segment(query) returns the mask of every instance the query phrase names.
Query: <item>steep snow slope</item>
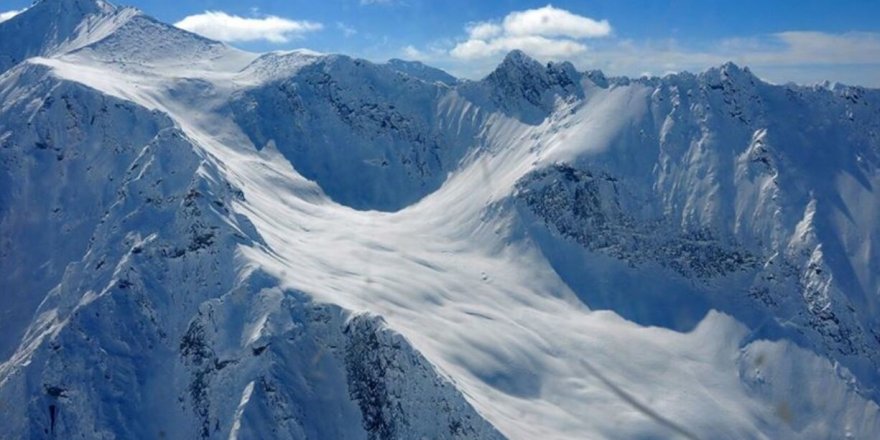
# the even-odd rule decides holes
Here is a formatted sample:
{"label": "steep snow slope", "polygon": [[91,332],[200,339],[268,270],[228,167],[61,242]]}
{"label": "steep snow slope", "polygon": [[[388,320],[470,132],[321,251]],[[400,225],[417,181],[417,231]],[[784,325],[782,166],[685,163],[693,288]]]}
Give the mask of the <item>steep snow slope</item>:
{"label": "steep snow slope", "polygon": [[81,258],[97,225],[115,199],[116,184],[126,171],[121,164],[133,161],[141,147],[151,141],[163,126],[172,126],[171,121],[130,102],[109,99],[79,84],[54,80],[48,68],[30,65],[10,72],[1,80],[6,84],[21,84],[21,87],[4,87],[0,94],[3,103],[1,111],[3,123],[0,136],[2,165],[0,201],[2,208],[2,250],[0,254],[4,275],[0,280],[0,287],[6,300],[0,315],[0,330],[4,336],[0,342],[0,355],[7,358],[18,343],[36,308],[45,294],[60,281],[68,264]]}
{"label": "steep snow slope", "polygon": [[450,107],[446,112],[437,111],[437,100],[449,90],[445,86],[422,81],[364,61],[341,56],[311,57],[293,53],[271,61],[287,65],[287,59],[305,59],[295,72],[247,89],[233,92],[229,105],[235,121],[259,149],[271,145],[282,153],[304,177],[316,181],[327,194],[338,202],[360,209],[397,210],[409,205],[439,187],[472,141],[476,123],[459,119],[463,109]]}
{"label": "steep snow slope", "polygon": [[[732,64],[695,75],[636,81],[579,73],[566,63],[544,66],[515,51],[487,79],[451,87],[359,60],[301,52],[248,55],[136,15],[123,25],[75,50],[45,51],[0,76],[0,203],[1,271],[15,274],[4,287],[13,316],[34,316],[9,322],[8,358],[0,367],[0,401],[25,403],[0,411],[0,419],[13,437],[322,438],[815,438],[871,438],[880,433],[877,401],[876,271],[879,93],[857,88],[770,87]],[[72,7],[74,0],[44,0],[38,7]],[[36,21],[38,6],[21,15]]]}
{"label": "steep snow slope", "polygon": [[[0,367],[2,401],[30,403],[3,410],[6,434],[16,437],[75,437],[82,434],[101,437],[143,438],[280,437],[361,438],[365,436],[495,438],[498,432],[476,415],[454,387],[375,316],[352,316],[336,307],[315,304],[298,292],[277,289],[277,282],[239,257],[236,248],[241,245],[265,246],[249,221],[229,209],[245,199],[243,192],[221,178],[217,163],[161,114],[143,111],[136,116],[147,132],[145,145],[107,151],[94,175],[105,180],[94,187],[107,190],[109,197],[84,249],[74,249],[68,254],[46,252],[35,257],[68,266],[57,286],[48,293],[14,356]],[[111,142],[102,114],[127,115],[128,104],[73,83],[43,76],[39,82],[50,89],[81,91],[85,96],[72,95],[82,107],[67,108],[49,151],[65,154],[67,146],[82,147],[68,139],[104,137],[105,146]],[[83,200],[62,194],[45,201],[26,194],[9,200],[10,213],[53,207],[58,217],[76,216]],[[17,243],[14,233],[59,228],[59,242],[68,232],[47,218],[27,218],[31,223],[4,223],[4,236]],[[55,105],[39,91],[31,95],[13,80],[9,92],[49,113]],[[43,168],[65,161],[72,172],[92,161],[85,147],[83,156],[33,158]],[[18,138],[8,147],[13,157],[27,156],[37,145]],[[50,136],[21,129],[45,144]],[[42,67],[25,64],[20,70],[46,73]],[[3,174],[18,177],[18,168],[10,165]],[[52,194],[56,187],[31,189]]]}
{"label": "steep snow slope", "polygon": [[137,13],[133,8],[118,8],[104,1],[85,0],[75,1],[38,1],[24,14],[14,17],[0,29],[0,73],[30,57],[73,50],[98,40],[109,34]]}
{"label": "steep snow slope", "polygon": [[[525,203],[561,235],[590,249],[640,266],[657,264],[703,286],[698,290],[722,292],[713,305],[746,320],[764,320],[768,311],[774,321],[808,334],[809,343],[876,381],[878,344],[876,307],[880,286],[875,279],[880,259],[872,250],[878,236],[877,197],[870,194],[877,185],[880,145],[876,91],[844,87],[835,90],[771,87],[732,64],[696,76],[682,75],[647,84],[652,92],[642,117],[620,131],[612,147],[598,155],[568,151],[579,143],[567,141],[548,159],[570,161],[574,168],[544,170],[519,184]],[[743,305],[723,304],[744,299],[741,295],[729,296],[730,291],[746,292],[755,300]],[[761,316],[746,318],[757,311]]]}

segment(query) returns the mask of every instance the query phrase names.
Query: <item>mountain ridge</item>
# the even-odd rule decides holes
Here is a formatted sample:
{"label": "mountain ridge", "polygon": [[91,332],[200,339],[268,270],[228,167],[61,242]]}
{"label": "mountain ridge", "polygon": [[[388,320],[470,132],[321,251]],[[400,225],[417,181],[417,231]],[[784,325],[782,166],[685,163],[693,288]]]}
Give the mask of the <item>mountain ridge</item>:
{"label": "mountain ridge", "polygon": [[[258,56],[220,47],[192,66],[180,67],[172,53],[107,59],[100,45],[122,28],[73,51],[45,52],[0,74],[0,236],[3,240],[2,272],[22,274],[8,280],[18,318],[2,342],[14,353],[0,365],[0,398],[29,403],[0,414],[16,436],[214,437],[485,438],[657,437],[686,432],[700,438],[869,436],[880,431],[876,391],[879,337],[876,333],[880,260],[873,251],[878,234],[878,91],[852,87],[793,87],[768,85],[731,63],[705,72],[647,79],[612,79],[562,63],[541,64],[515,51],[488,78],[447,86],[354,58],[298,52]],[[149,20],[132,24],[162,43],[184,34]],[[135,39],[118,38],[111,52],[125,54]],[[203,48],[201,39],[188,39],[186,50]]]}

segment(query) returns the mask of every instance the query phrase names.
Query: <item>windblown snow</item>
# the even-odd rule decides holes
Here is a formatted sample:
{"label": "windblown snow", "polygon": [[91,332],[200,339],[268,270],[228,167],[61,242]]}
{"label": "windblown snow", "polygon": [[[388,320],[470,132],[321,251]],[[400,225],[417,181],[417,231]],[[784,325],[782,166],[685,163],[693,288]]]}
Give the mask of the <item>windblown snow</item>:
{"label": "windblown snow", "polygon": [[437,69],[397,60],[384,64],[302,50],[252,55],[98,0],[43,0],[0,26],[0,358],[0,422],[3,438],[677,438],[877,438],[880,434],[880,195],[880,92],[859,87],[770,85],[732,63],[702,73],[633,80],[577,71],[570,63],[541,64],[515,50],[483,81],[459,81]]}

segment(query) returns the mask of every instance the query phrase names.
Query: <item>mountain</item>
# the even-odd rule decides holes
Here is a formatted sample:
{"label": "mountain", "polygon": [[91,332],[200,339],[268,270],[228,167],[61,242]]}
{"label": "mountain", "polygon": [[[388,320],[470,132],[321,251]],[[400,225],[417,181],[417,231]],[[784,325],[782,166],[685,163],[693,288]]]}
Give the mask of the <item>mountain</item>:
{"label": "mountain", "polygon": [[31,57],[72,50],[89,44],[111,33],[133,15],[137,13],[134,9],[117,7],[104,1],[87,0],[71,1],[43,0],[35,3],[26,13],[13,18],[0,29],[0,73]]}
{"label": "mountain", "polygon": [[426,65],[418,61],[410,61],[398,59],[391,59],[385,64],[390,68],[404,74],[429,82],[438,82],[449,86],[453,86],[459,82],[459,80],[445,71]]}
{"label": "mountain", "polygon": [[302,51],[250,54],[164,24],[137,11],[94,0],[43,0],[0,26],[0,184],[0,421],[9,438],[713,438],[873,438],[880,435],[880,313],[880,195],[880,91],[851,86],[771,86],[735,64],[659,78],[607,78],[600,72],[579,72],[569,63],[542,64],[515,50],[482,81],[440,81],[433,70]]}

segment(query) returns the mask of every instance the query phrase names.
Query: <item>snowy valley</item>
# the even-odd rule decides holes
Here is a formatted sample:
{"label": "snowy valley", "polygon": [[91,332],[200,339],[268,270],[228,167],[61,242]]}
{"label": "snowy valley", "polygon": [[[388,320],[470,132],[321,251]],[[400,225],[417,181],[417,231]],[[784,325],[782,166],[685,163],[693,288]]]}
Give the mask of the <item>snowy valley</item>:
{"label": "snowy valley", "polygon": [[394,60],[385,64],[306,51],[248,53],[164,24],[136,10],[97,0],[42,0],[0,26],[0,382],[0,438],[566,439],[571,438],[877,438],[880,427],[880,90],[838,85],[771,85],[733,63],[695,74],[633,79],[577,71],[570,63],[542,64],[515,50],[482,81],[461,80],[419,63]]}

